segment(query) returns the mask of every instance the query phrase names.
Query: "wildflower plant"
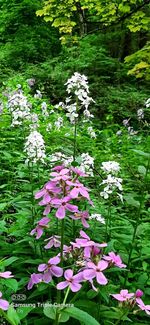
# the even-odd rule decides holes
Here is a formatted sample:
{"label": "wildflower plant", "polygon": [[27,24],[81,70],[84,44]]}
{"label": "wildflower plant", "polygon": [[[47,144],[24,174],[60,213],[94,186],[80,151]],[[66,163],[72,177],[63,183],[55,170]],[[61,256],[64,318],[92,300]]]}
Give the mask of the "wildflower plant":
{"label": "wildflower plant", "polygon": [[[38,273],[32,274],[28,285],[29,291],[35,285],[42,282],[49,283],[56,278],[61,278],[56,287],[58,291],[68,288],[66,293],[68,297],[69,291],[75,293],[81,290],[83,285],[87,282],[93,290],[97,291],[99,285],[107,285],[108,280],[105,274],[105,270],[113,266],[125,269],[126,265],[122,263],[121,257],[112,252],[107,255],[102,252],[107,247],[107,243],[103,242],[103,243],[96,242],[90,238],[84,230],[80,230],[80,237],[74,238],[74,241],[71,240],[68,247],[64,241],[65,237],[65,224],[67,220],[73,218],[76,222],[80,222],[80,226],[85,229],[90,227],[88,221],[90,218],[88,211],[79,211],[79,205],[80,201],[87,201],[89,208],[92,203],[89,193],[89,189],[84,186],[80,179],[88,175],[73,167],[65,168],[62,166],[56,166],[51,173],[51,178],[44,186],[44,187],[35,194],[35,198],[40,200],[39,205],[45,208],[43,214],[47,216],[38,221],[36,228],[31,231],[31,235],[36,235],[37,241],[50,226],[52,218],[58,219],[61,224],[61,233],[53,236],[45,241],[49,243],[44,247],[48,251],[55,247],[57,253],[46,262],[48,263],[43,263],[38,266]],[[56,320],[57,324],[62,311],[58,309],[56,313]],[[96,217],[93,215],[98,220],[104,223],[103,219],[96,215]],[[80,263],[76,263],[76,259],[80,259]],[[72,268],[68,267],[72,264]]]}
{"label": "wildflower plant", "polygon": [[[144,142],[146,148],[145,139],[141,136],[141,141],[135,133],[133,137],[128,138],[128,132],[134,131],[130,125],[131,118],[124,120],[124,126],[127,131],[116,134],[116,125],[109,126],[105,131],[96,126],[92,110],[93,100],[90,96],[87,77],[76,72],[65,84],[68,94],[66,100],[57,106],[53,107],[44,96],[43,88],[35,93],[33,87],[36,83],[35,79],[28,80],[28,90],[18,79],[15,93],[11,91],[7,97],[10,107],[4,106],[2,117],[3,129],[6,136],[1,145],[2,166],[5,178],[0,186],[2,192],[1,197],[0,210],[3,215],[0,225],[3,256],[9,256],[0,261],[0,321],[5,319],[8,323],[18,325],[22,322],[28,323],[49,322],[57,325],[62,322],[66,323],[96,325],[104,325],[108,323],[119,324],[131,322],[148,324],[148,319],[150,312],[148,297],[149,293],[148,260],[149,249],[147,240],[148,236],[148,208],[149,160],[149,153],[141,150]],[[140,107],[135,113],[137,121],[141,126],[145,119]],[[16,118],[15,128],[10,127],[10,114],[14,120],[13,115],[15,111],[23,114]],[[7,185],[7,168],[12,171]],[[19,302],[27,303],[26,307],[17,306]],[[4,269],[12,263],[10,270]],[[35,302],[35,306],[28,306],[31,302]],[[9,119],[9,125],[6,132],[5,128]],[[25,292],[26,298],[20,298]],[[10,153],[5,152],[7,147]],[[27,164],[24,164],[25,156]]]}

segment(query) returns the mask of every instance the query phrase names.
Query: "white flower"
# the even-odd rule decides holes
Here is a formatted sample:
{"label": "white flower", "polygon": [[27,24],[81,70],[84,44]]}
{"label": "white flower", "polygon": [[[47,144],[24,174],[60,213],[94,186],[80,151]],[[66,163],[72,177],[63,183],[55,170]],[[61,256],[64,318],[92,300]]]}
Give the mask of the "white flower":
{"label": "white flower", "polygon": [[[88,96],[89,92],[89,88],[87,78],[85,75],[82,75],[77,72],[75,72],[73,76],[69,79],[65,85],[67,85],[67,90],[68,94],[73,94],[77,97],[79,102],[80,102],[81,106],[84,106],[86,110],[92,101],[93,102],[95,101],[90,97]],[[71,97],[69,97],[69,102],[71,99]]]}
{"label": "white flower", "polygon": [[38,90],[36,90],[36,92],[34,96],[34,98],[39,99],[43,98],[42,97],[42,93]]}
{"label": "white flower", "polygon": [[123,125],[126,126],[130,125],[129,124],[129,120],[131,119],[124,119],[123,121]]}
{"label": "white flower", "polygon": [[118,162],[114,161],[109,161],[105,162],[102,162],[102,166],[101,169],[105,172],[109,174],[110,173],[118,173],[120,170],[120,164]]}
{"label": "white flower", "polygon": [[45,117],[48,117],[49,115],[47,108],[47,106],[46,102],[42,102],[41,107],[42,111],[42,115]]}
{"label": "white flower", "polygon": [[46,129],[47,133],[48,132],[52,130],[52,124],[50,123],[48,123]]}
{"label": "white flower", "polygon": [[73,156],[68,157],[67,155],[63,154],[60,152],[55,152],[54,154],[50,155],[50,160],[51,162],[55,162],[60,161],[65,167],[69,167],[73,161]]}
{"label": "white flower", "polygon": [[88,153],[82,153],[80,157],[81,159],[81,163],[79,169],[87,174],[87,175],[92,176],[93,176],[94,160],[93,156],[92,158]]}
{"label": "white flower", "polygon": [[120,136],[122,133],[121,129],[120,131],[119,129],[116,133],[117,136]]}
{"label": "white flower", "polygon": [[24,153],[25,152],[27,156],[26,163],[31,162],[36,163],[39,161],[41,161],[43,164],[46,157],[45,152],[45,147],[44,140],[42,136],[38,131],[35,130],[31,132],[27,138],[26,141],[24,149]]}
{"label": "white flower", "polygon": [[29,121],[31,121],[30,127],[29,125],[31,131],[36,130],[39,126],[39,122],[38,115],[35,113],[31,113],[28,118]]}
{"label": "white flower", "polygon": [[62,102],[59,102],[59,103],[55,105],[55,108],[61,108],[59,107],[64,108],[67,106]]}
{"label": "white flower", "polygon": [[130,136],[133,136],[137,134],[139,132],[137,131],[136,131],[132,128],[134,127],[128,127],[128,132]]}
{"label": "white flower", "polygon": [[69,79],[68,80],[65,85],[67,85],[67,92],[70,93],[71,93],[72,89],[73,91],[76,90],[76,91],[79,90],[81,88],[83,88],[86,92],[87,94],[89,91],[88,83],[87,81],[87,77],[84,75],[82,75],[77,72],[75,72],[73,76]]}
{"label": "white flower", "polygon": [[[122,179],[111,175],[112,174],[108,174],[107,177],[107,179],[103,180],[101,184],[99,185],[103,185],[106,184],[106,185],[103,190],[100,194],[100,195],[105,198],[103,199],[108,199],[110,194],[113,194],[114,191],[119,191],[117,190],[121,191],[123,190],[122,185]],[[119,194],[118,196],[120,197]]]}
{"label": "white flower", "polygon": [[87,131],[91,138],[96,138],[96,134],[92,127],[91,126],[87,128]]}
{"label": "white flower", "polygon": [[105,220],[102,216],[101,214],[92,214],[89,218],[90,220],[94,219],[98,221],[103,224],[105,224]]}
{"label": "white flower", "polygon": [[147,99],[145,103],[147,109],[148,108],[150,107],[150,98],[148,99]]}
{"label": "white flower", "polygon": [[66,113],[66,115],[70,120],[71,123],[74,124],[78,116],[77,110],[77,106],[76,103],[71,104],[73,105],[66,105],[66,111],[67,109],[68,113]]}
{"label": "white flower", "polygon": [[138,119],[139,121],[143,119],[144,117],[144,113],[143,109],[138,109],[137,112]]}
{"label": "white flower", "polygon": [[23,93],[21,90],[18,90],[18,91],[8,96],[8,101],[7,106],[11,114],[12,118],[12,126],[22,125],[23,121],[30,118],[31,111],[30,113],[31,104],[28,102],[26,95],[25,97]]}
{"label": "white flower", "polygon": [[63,118],[62,117],[58,117],[57,122],[56,120],[54,124],[57,129],[60,130],[60,129],[63,125]]}

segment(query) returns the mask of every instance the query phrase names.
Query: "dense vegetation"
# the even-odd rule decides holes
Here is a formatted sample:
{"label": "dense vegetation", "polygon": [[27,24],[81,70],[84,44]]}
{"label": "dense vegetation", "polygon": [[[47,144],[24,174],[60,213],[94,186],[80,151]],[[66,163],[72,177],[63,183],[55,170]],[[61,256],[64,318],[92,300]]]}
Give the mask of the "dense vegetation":
{"label": "dense vegetation", "polygon": [[0,0],[0,130],[1,138],[0,151],[1,161],[0,184],[0,310],[0,324],[22,325],[73,324],[97,325],[122,324],[149,324],[150,306],[150,279],[149,275],[150,245],[149,205],[150,171],[150,138],[149,133],[150,113],[149,82],[150,78],[149,33],[149,18],[150,8],[148,0],[121,0],[117,1],[87,0],[49,0],[45,1],[17,0]]}

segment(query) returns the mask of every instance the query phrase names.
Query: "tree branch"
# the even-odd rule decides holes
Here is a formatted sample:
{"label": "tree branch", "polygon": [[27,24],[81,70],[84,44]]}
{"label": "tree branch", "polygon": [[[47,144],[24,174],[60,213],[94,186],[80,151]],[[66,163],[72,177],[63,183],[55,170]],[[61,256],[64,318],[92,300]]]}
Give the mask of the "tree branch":
{"label": "tree branch", "polygon": [[146,5],[150,4],[150,0],[144,0],[144,2],[132,10],[128,13],[124,15],[114,22],[109,24],[108,26],[105,26],[103,22],[95,22],[86,21],[87,24],[95,24],[93,23],[99,24],[101,23],[102,27],[99,27],[93,30],[88,32],[87,34],[82,37],[84,37],[88,36],[88,35],[93,33],[110,27],[115,26],[124,21],[128,18],[132,16],[133,14],[137,12],[141,9],[145,7]]}

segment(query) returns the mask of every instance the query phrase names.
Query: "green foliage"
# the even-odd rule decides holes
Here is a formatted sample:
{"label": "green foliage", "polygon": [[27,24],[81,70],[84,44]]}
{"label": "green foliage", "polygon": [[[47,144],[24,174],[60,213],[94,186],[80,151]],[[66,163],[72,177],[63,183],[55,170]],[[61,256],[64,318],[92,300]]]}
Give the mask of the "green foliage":
{"label": "green foliage", "polygon": [[41,62],[45,60],[48,55],[52,57],[59,53],[60,47],[56,32],[50,27],[40,19],[36,17],[35,12],[38,7],[39,9],[40,1],[36,1],[36,3],[34,3],[29,0],[18,1],[16,0],[11,1],[4,0],[6,1],[0,1],[0,29],[1,33],[0,40],[0,59],[2,71],[6,72],[10,69],[21,69],[27,65],[27,64]]}
{"label": "green foliage", "polygon": [[119,1],[115,1],[106,0],[108,1],[98,0],[80,0],[82,1],[75,0],[63,1],[63,3],[56,0],[51,1],[44,1],[44,5],[43,8],[37,11],[37,15],[44,16],[45,21],[49,21],[52,22],[52,26],[57,27],[63,35],[61,38],[62,42],[66,41],[65,35],[72,35],[73,31],[77,32],[79,29],[81,35],[84,30],[84,25],[87,25],[87,29],[89,23],[93,23],[97,22],[101,25],[106,26],[125,20],[126,25],[132,32],[136,32],[142,29],[148,30],[149,20],[144,9],[142,12],[142,8],[149,4],[149,1],[136,0],[128,1],[121,0]]}
{"label": "green foliage", "polygon": [[127,57],[126,56],[125,62],[128,64],[129,68],[134,65],[134,67],[133,68],[129,70],[128,74],[137,76],[135,77],[138,78],[144,78],[142,79],[150,80],[150,43],[147,43],[142,49],[131,55]]}

